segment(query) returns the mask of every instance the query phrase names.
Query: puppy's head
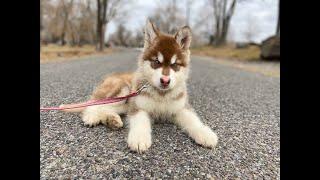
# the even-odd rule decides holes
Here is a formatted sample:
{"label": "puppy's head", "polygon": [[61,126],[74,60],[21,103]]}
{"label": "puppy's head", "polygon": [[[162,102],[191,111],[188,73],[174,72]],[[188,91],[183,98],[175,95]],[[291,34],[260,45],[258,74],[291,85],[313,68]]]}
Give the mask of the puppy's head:
{"label": "puppy's head", "polygon": [[139,63],[139,67],[141,67],[141,71],[143,75],[149,82],[153,86],[163,91],[165,91],[173,88],[180,83],[185,81],[188,77],[190,56],[190,51],[189,49],[192,37],[190,28],[187,26],[183,27],[177,31],[174,35],[168,35],[161,32],[148,20],[147,21],[145,28],[144,50],[143,51],[142,58]]}

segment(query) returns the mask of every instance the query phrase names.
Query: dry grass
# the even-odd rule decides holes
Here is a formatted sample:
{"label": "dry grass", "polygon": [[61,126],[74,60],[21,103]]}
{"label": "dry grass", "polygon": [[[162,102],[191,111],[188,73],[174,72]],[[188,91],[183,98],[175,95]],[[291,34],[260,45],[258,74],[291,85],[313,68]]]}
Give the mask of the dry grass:
{"label": "dry grass", "polygon": [[192,54],[197,55],[201,55],[213,57],[240,60],[252,61],[261,59],[260,58],[260,48],[257,46],[250,46],[246,48],[242,48],[240,49],[236,48],[232,45],[228,45],[220,47],[206,46],[194,48],[191,50]]}
{"label": "dry grass", "polygon": [[230,66],[247,71],[252,72],[259,73],[267,76],[276,77],[280,77],[280,63],[275,61],[274,62],[258,61],[228,61],[224,59],[215,59],[214,62],[225,65]]}
{"label": "dry grass", "polygon": [[[259,73],[267,76],[276,77],[280,77],[280,62],[269,62],[260,60],[260,47],[252,45],[246,48],[239,49],[232,45],[226,45],[228,46],[219,47],[207,46],[195,48],[191,49],[192,55],[198,55],[202,56],[215,57],[214,62],[225,65],[230,66],[244,70]],[[208,58],[211,59],[213,58]]]}
{"label": "dry grass", "polygon": [[67,45],[65,46],[60,46],[51,44],[49,45],[43,46],[41,47],[40,58],[40,63],[42,63],[59,60],[64,60],[75,59],[83,57],[101,55],[110,54],[113,50],[109,48],[105,48],[104,52],[98,52],[95,50],[95,46],[91,45],[85,45],[81,47],[72,47]]}

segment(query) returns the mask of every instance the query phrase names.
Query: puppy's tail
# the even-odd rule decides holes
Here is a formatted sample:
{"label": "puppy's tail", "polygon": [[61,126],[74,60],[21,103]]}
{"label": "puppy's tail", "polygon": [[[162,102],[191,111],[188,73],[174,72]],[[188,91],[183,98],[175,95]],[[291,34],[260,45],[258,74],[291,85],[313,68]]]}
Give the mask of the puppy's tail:
{"label": "puppy's tail", "polygon": [[[84,110],[85,110],[86,107],[81,107],[77,108],[67,109],[63,109],[60,111],[73,113],[82,112]],[[62,104],[58,107],[61,108],[70,108],[74,106],[71,104]]]}

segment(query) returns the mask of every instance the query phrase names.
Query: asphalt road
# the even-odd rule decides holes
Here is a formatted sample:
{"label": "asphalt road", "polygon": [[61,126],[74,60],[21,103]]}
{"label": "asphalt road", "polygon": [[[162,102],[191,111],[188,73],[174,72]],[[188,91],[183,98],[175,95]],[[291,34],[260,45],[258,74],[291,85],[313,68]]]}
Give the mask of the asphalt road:
{"label": "asphalt road", "polygon": [[[140,155],[129,151],[126,142],[128,130],[126,120],[125,127],[117,131],[109,129],[102,125],[93,128],[85,127],[78,115],[59,112],[40,112],[41,135],[40,144],[41,179],[74,179],[139,179],[143,177],[153,179],[157,178],[166,179],[209,179],[213,177],[217,179],[280,179],[280,79],[250,72],[218,64],[208,58],[192,57],[192,70],[189,85],[190,102],[194,107],[204,122],[214,129],[219,138],[218,146],[213,150],[202,147],[196,144],[178,128],[171,124],[162,123],[153,125],[153,143],[149,151]],[[41,74],[41,91],[40,106],[49,106],[82,101],[86,100],[99,81],[108,73],[135,70],[136,64],[137,51],[130,50],[103,57],[44,64],[40,64]]]}

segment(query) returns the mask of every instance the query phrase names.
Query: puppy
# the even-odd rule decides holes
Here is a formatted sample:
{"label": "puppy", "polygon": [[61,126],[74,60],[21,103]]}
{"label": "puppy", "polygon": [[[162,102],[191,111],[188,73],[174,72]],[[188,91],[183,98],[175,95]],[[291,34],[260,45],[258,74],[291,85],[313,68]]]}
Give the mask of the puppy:
{"label": "puppy", "polygon": [[173,35],[164,34],[157,29],[154,24],[148,20],[145,27],[144,38],[144,47],[142,52],[138,59],[138,67],[136,71],[132,73],[120,73],[114,74],[108,77],[96,88],[91,97],[91,101],[111,97],[118,97],[127,95],[131,92],[135,91],[148,83],[148,88],[144,89],[140,94],[125,101],[110,104],[93,106],[65,111],[72,112],[82,112],[82,118],[85,124],[90,126],[94,126],[100,123],[104,124],[112,128],[119,128],[124,125],[119,114],[127,114],[129,125],[129,132],[127,140],[128,146],[131,150],[141,153],[149,149],[152,143],[152,135],[151,120],[164,119],[169,119],[180,127],[197,143],[203,146],[211,148],[215,147],[218,141],[217,136],[209,127],[202,123],[199,117],[188,102],[187,82],[190,66],[190,51],[189,49],[192,38],[192,34],[190,28],[186,26],[181,28]]}

